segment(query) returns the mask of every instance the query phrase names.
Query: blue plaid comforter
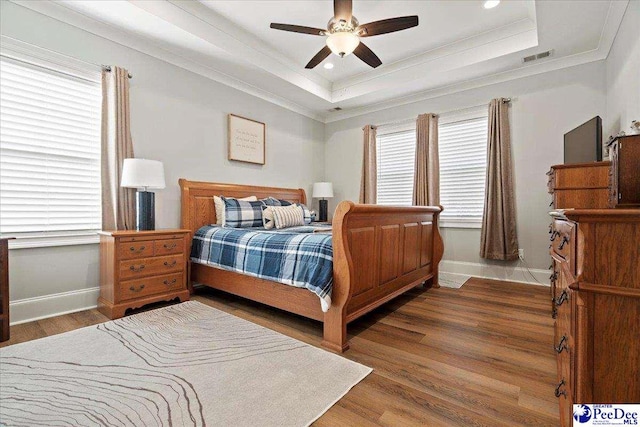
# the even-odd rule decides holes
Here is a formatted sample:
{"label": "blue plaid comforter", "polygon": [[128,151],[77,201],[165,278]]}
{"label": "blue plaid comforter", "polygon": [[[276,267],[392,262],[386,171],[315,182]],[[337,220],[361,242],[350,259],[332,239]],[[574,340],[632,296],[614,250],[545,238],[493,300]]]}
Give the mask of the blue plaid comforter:
{"label": "blue plaid comforter", "polygon": [[331,233],[313,233],[316,227],[310,226],[290,228],[281,230],[266,230],[261,228],[239,229],[214,226],[203,226],[195,233],[192,244],[191,261],[232,271],[297,287],[304,287],[319,296],[322,310],[326,312],[330,308],[333,277],[332,246]]}

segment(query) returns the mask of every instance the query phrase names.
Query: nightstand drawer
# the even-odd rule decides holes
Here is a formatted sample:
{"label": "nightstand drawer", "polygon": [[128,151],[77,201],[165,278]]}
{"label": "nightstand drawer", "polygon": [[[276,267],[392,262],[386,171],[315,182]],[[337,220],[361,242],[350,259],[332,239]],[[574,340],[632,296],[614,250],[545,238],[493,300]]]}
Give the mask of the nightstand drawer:
{"label": "nightstand drawer", "polygon": [[176,239],[156,240],[154,242],[154,254],[157,256],[164,255],[177,254],[181,254],[184,250],[184,246],[185,242],[183,238]]}
{"label": "nightstand drawer", "polygon": [[118,255],[119,259],[128,259],[150,257],[154,255],[154,246],[153,241],[141,241],[139,242],[124,242],[118,243],[117,247]]}
{"label": "nightstand drawer", "polygon": [[119,295],[122,301],[128,300],[150,295],[158,294],[178,290],[184,287],[183,272],[160,276],[156,276],[134,280],[124,281],[120,283]]}
{"label": "nightstand drawer", "polygon": [[150,276],[155,275],[181,271],[184,269],[184,258],[183,253],[175,256],[166,256],[150,258],[144,258],[132,260],[121,261],[119,270],[121,279],[125,279]]}

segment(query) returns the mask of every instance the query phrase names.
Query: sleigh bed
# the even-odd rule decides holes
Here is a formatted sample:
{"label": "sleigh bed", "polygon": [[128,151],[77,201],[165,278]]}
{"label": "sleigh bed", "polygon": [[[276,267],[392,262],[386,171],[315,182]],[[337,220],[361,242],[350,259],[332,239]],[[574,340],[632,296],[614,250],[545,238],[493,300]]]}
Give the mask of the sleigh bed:
{"label": "sleigh bed", "polygon": [[[430,279],[432,286],[437,286],[438,266],[443,254],[443,243],[437,227],[441,207],[399,207],[357,204],[343,200],[337,207],[332,221],[333,268],[333,281],[330,306],[327,312],[322,312],[317,295],[307,290],[194,262],[190,263],[190,282],[204,285],[259,302],[325,323],[322,345],[334,351],[343,352],[348,348],[347,324],[393,298]],[[201,227],[216,223],[213,195],[240,198],[250,196],[261,198],[273,197],[297,203],[307,203],[305,190],[190,181],[180,178],[181,196],[181,228],[192,230],[192,236]]]}

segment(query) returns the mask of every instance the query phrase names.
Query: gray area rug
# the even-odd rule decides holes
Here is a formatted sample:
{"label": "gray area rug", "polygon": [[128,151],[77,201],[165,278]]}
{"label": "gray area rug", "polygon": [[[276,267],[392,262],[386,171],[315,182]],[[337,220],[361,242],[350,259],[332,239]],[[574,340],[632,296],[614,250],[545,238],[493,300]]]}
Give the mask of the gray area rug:
{"label": "gray area rug", "polygon": [[370,368],[199,303],[192,301],[37,340],[0,349],[0,425],[56,426],[306,426],[314,421],[371,372]]}

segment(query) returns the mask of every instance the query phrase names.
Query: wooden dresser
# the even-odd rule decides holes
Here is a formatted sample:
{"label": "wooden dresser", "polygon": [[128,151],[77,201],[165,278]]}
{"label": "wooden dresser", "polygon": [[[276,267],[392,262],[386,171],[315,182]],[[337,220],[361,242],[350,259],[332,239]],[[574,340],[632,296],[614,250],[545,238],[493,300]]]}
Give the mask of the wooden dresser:
{"label": "wooden dresser", "polygon": [[548,173],[548,192],[553,195],[552,206],[556,209],[579,208],[608,208],[610,203],[611,161],[563,165],[554,165]]}
{"label": "wooden dresser", "polygon": [[558,383],[555,393],[559,399],[561,426],[572,426],[572,403],[636,403],[640,401],[640,209],[583,209],[552,212],[551,242],[550,251],[553,261],[552,294],[555,322],[555,350],[557,354]]}
{"label": "wooden dresser", "polygon": [[177,298],[181,301],[189,300],[188,279],[188,260],[190,248],[190,230],[173,229],[169,230],[100,232],[100,296],[98,300],[98,310],[112,319],[123,317],[127,309],[137,308],[149,303],[170,300]]}
{"label": "wooden dresser", "polygon": [[9,253],[8,248],[8,238],[0,238],[0,342],[10,340],[10,327],[9,304],[9,270],[8,257]]}
{"label": "wooden dresser", "polygon": [[640,208],[640,135],[632,135],[615,138],[609,146],[612,160],[610,202],[610,207],[615,208]]}

